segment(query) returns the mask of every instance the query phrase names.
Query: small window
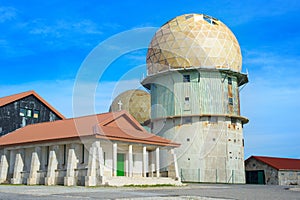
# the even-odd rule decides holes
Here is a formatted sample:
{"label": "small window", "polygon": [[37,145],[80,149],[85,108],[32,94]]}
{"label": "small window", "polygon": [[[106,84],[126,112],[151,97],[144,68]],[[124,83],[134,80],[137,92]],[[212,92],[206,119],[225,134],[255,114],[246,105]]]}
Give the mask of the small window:
{"label": "small window", "polygon": [[192,122],[192,118],[190,117],[183,117],[182,121],[183,119],[183,124],[191,124]]}
{"label": "small window", "polygon": [[232,85],[232,78],[230,77],[228,77],[228,84],[231,85]]}
{"label": "small window", "polygon": [[190,82],[190,75],[183,75],[183,82]]}
{"label": "small window", "polygon": [[106,154],[103,150],[103,157],[104,167],[106,164]]}
{"label": "small window", "polygon": [[82,151],[81,164],[83,164],[85,160],[85,149],[84,144],[80,145],[82,146]]}
{"label": "small window", "polygon": [[184,110],[190,110],[190,98],[189,97],[185,97],[184,108]]}
{"label": "small window", "polygon": [[32,117],[32,110],[27,110],[27,117]]}
{"label": "small window", "polygon": [[66,164],[67,154],[67,150],[66,145],[63,145],[63,163],[61,164],[65,165]]}
{"label": "small window", "polygon": [[39,111],[38,110],[34,110],[33,118],[35,118],[35,119],[39,118]]}
{"label": "small window", "polygon": [[229,105],[233,105],[233,98],[230,97],[228,100],[229,101]]}
{"label": "small window", "polygon": [[133,153],[132,158],[133,167],[135,167],[136,155],[134,154]]}
{"label": "small window", "polygon": [[46,154],[45,158],[46,156],[46,161],[45,166],[48,166],[49,158],[50,151],[50,147],[48,146],[46,146]]}
{"label": "small window", "polygon": [[210,116],[208,119],[209,123],[217,123],[218,121],[218,117],[214,116]]}
{"label": "small window", "polygon": [[236,118],[235,118],[231,118],[231,124],[235,124],[236,126],[237,120]]}
{"label": "small window", "polygon": [[23,117],[26,115],[26,109],[22,108],[20,110],[20,114],[19,115]]}

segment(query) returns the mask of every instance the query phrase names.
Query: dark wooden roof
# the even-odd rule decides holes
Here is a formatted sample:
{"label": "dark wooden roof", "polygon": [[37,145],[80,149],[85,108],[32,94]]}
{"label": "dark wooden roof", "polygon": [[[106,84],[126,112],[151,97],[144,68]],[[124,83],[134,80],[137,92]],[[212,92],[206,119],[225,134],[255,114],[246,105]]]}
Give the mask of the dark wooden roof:
{"label": "dark wooden roof", "polygon": [[0,107],[1,107],[14,102],[18,100],[22,99],[28,96],[32,95],[38,99],[39,100],[53,112],[62,119],[65,119],[65,117],[52,106],[40,96],[34,91],[29,91],[25,92],[8,96],[0,98]]}

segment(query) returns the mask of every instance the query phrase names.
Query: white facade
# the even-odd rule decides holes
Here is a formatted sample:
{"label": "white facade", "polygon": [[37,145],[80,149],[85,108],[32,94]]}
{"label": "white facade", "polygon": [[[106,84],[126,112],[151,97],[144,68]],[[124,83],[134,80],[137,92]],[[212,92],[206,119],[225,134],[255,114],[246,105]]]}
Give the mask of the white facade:
{"label": "white facade", "polygon": [[[169,177],[160,177],[159,165],[159,146],[151,145],[145,145],[133,143],[116,142],[107,140],[91,139],[85,141],[77,140],[67,141],[61,141],[44,144],[37,144],[7,147],[0,151],[0,183],[24,184],[33,185],[37,184],[46,185],[81,185],[88,186],[107,185],[119,186],[126,185],[176,184],[180,184],[178,170],[174,171],[176,167],[170,166]],[[168,149],[170,157],[168,159],[176,160],[172,149]],[[124,160],[120,159],[122,156]]]}

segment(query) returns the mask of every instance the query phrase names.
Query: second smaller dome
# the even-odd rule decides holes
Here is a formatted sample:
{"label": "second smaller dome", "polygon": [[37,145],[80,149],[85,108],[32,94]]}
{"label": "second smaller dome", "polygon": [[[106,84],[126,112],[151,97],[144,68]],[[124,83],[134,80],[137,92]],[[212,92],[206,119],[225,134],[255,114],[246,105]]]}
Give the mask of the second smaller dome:
{"label": "second smaller dome", "polygon": [[131,114],[140,124],[144,124],[146,122],[150,120],[150,112],[151,102],[150,104],[151,99],[150,94],[145,91],[141,90],[128,90],[118,95],[113,101],[110,107],[110,112],[125,110]]}

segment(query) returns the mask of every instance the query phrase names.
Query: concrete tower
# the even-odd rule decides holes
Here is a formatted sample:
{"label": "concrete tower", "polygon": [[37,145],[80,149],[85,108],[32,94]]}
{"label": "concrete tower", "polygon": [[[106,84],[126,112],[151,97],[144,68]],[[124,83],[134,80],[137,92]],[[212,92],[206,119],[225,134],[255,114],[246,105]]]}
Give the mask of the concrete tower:
{"label": "concrete tower", "polygon": [[[182,144],[177,150],[178,165],[183,181],[234,183],[245,183],[243,125],[249,121],[240,115],[239,87],[248,82],[247,74],[241,73],[242,59],[240,48],[237,40],[229,28],[220,21],[214,18],[201,14],[186,14],[175,18],[164,24],[155,34],[149,46],[147,54],[147,76],[142,82],[143,86],[151,91],[151,126],[152,132]],[[161,160],[165,162],[162,171],[167,171],[167,160],[162,151]]]}

